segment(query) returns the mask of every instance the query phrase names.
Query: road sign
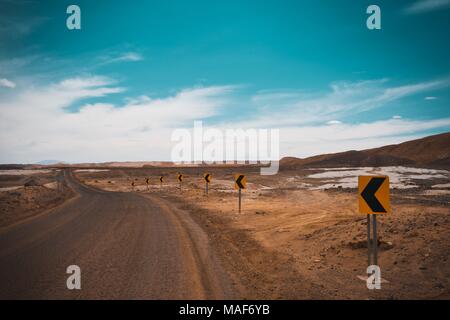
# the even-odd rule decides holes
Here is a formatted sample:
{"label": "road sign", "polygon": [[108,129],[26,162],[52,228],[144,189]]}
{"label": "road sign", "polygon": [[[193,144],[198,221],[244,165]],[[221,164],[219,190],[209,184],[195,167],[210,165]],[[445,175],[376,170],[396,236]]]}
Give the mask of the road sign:
{"label": "road sign", "polygon": [[235,178],[235,184],[234,186],[235,190],[242,189],[246,189],[246,179],[245,175],[237,174],[236,174],[234,178]]}
{"label": "road sign", "polygon": [[178,174],[177,177],[178,181],[181,182],[183,181],[183,175],[182,174]]}
{"label": "road sign", "polygon": [[148,186],[150,179],[149,178],[146,178],[146,183]]}
{"label": "road sign", "polygon": [[159,179],[161,183],[163,183],[164,177],[162,176],[161,175]]}
{"label": "road sign", "polygon": [[207,173],[204,174],[205,186],[205,194],[208,195],[208,186],[211,181],[212,177],[211,174]]}
{"label": "road sign", "polygon": [[366,214],[379,214],[390,213],[391,209],[390,207],[389,188],[389,176],[359,176],[358,179],[359,205],[359,212]]}
{"label": "road sign", "polygon": [[239,200],[238,201],[239,214],[241,211],[241,191],[246,188],[246,179],[245,175],[237,174],[234,177],[235,184],[234,185],[235,190],[238,190]]}

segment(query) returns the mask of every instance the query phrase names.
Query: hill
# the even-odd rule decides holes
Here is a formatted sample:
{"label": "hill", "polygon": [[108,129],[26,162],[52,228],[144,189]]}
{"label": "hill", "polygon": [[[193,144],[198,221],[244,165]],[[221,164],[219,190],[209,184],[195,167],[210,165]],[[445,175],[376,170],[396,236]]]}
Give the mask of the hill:
{"label": "hill", "polygon": [[370,166],[397,166],[401,165],[434,167],[445,168],[450,168],[450,132],[435,135],[394,145],[390,145],[377,148],[357,151],[355,150],[331,154],[327,154],[304,158],[286,157],[281,159],[280,164],[281,170],[288,170],[303,167],[338,167],[347,166],[351,167]]}

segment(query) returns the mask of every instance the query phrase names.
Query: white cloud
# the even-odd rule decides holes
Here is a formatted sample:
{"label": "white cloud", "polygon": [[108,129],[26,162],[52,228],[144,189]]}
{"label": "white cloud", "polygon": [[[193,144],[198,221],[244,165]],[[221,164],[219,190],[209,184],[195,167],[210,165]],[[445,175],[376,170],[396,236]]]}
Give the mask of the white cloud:
{"label": "white cloud", "polygon": [[108,103],[89,103],[84,105],[76,112],[68,112],[66,108],[87,98],[102,97],[125,91],[116,85],[112,79],[93,76],[88,77],[67,79],[57,83],[41,87],[32,87],[0,102],[1,115],[0,120],[0,162],[22,162],[27,163],[52,158],[76,162],[122,160],[168,159],[170,155],[170,138],[173,128],[192,124],[195,119],[203,119],[216,114],[217,109],[224,106],[227,94],[234,89],[230,86],[222,86],[187,89],[163,99],[153,99],[145,96],[126,102],[122,106]]}
{"label": "white cloud", "polygon": [[401,119],[403,118],[399,115],[395,115],[391,118],[394,119]]}
{"label": "white cloud", "polygon": [[1,86],[5,87],[10,88],[15,88],[16,86],[17,85],[13,82],[5,78],[1,78],[0,81],[0,88]]}
{"label": "white cloud", "polygon": [[[217,122],[227,112],[230,105],[235,104],[237,86],[222,86],[198,87],[181,90],[170,96],[156,99],[147,95],[126,98],[122,104],[89,101],[93,98],[99,98],[126,91],[113,79],[97,75],[66,79],[59,82],[43,86],[30,85],[21,90],[14,90],[13,94],[0,101],[0,162],[35,162],[45,159],[57,159],[70,162],[145,160],[169,160],[173,144],[170,139],[173,129],[182,127],[191,128],[195,120],[207,120],[204,124],[205,129],[212,126],[215,117],[215,128],[221,129],[236,128],[280,128],[281,155],[306,156],[322,153],[367,148],[400,142],[421,136],[421,132],[450,127],[450,119],[416,121],[398,118],[368,123],[344,123],[338,119],[353,113],[381,106],[386,103],[415,93],[434,89],[445,85],[444,80],[397,87],[386,87],[387,80],[334,84],[329,92],[319,94],[296,91],[290,92],[265,91],[247,98],[256,110],[253,114],[236,118],[240,120]],[[69,112],[68,107],[87,101],[76,111]],[[239,103],[246,103],[244,96],[240,95]]]}
{"label": "white cloud", "polygon": [[438,98],[434,96],[428,96],[423,99],[425,100],[435,100]]}
{"label": "white cloud", "polygon": [[143,60],[143,56],[141,54],[133,52],[129,52],[117,58],[117,60],[122,61],[139,61]]}
{"label": "white cloud", "polygon": [[329,125],[333,125],[342,124],[342,122],[338,120],[331,120],[326,123]]}
{"label": "white cloud", "polygon": [[122,62],[135,62],[139,61],[144,60],[144,58],[140,53],[134,52],[127,52],[113,57],[109,56],[104,56],[100,58],[103,60],[100,64],[101,65]]}
{"label": "white cloud", "polygon": [[436,10],[448,8],[450,7],[450,0],[420,0],[405,8],[404,12],[408,14],[416,14],[433,11]]}

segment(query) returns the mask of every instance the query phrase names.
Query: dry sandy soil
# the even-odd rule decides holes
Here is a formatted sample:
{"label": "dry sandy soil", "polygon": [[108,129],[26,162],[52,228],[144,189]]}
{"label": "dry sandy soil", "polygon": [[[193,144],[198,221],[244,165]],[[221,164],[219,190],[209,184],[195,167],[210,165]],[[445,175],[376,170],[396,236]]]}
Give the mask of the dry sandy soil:
{"label": "dry sandy soil", "polygon": [[[448,261],[450,254],[450,172],[443,170],[429,170],[400,167],[380,168],[349,168],[284,171],[275,176],[261,176],[256,168],[245,168],[209,169],[213,176],[209,196],[205,195],[202,175],[205,169],[197,168],[188,168],[181,170],[185,175],[181,190],[175,177],[178,169],[120,169],[98,172],[77,172],[79,179],[92,186],[112,191],[124,191],[155,194],[168,199],[191,215],[207,232],[211,241],[220,253],[225,265],[236,278],[236,282],[245,287],[247,294],[244,298],[301,299],[450,299],[450,270]],[[378,233],[379,237],[379,262],[383,276],[382,290],[368,290],[360,277],[364,276],[367,265],[366,216],[358,213],[356,183],[358,174],[390,174],[392,187],[392,214],[379,217]],[[248,188],[243,191],[242,212],[238,214],[238,202],[237,193],[233,188],[233,172],[245,173],[248,178]],[[166,175],[164,183],[160,184],[158,178],[160,174]],[[150,177],[150,186],[145,185],[145,177]]]}
{"label": "dry sandy soil", "polygon": [[[166,199],[190,215],[206,232],[222,263],[233,278],[233,285],[241,287],[242,298],[257,299],[450,299],[450,271],[448,259],[450,255],[450,172],[443,170],[438,171],[399,167],[344,169],[298,169],[294,171],[284,171],[275,176],[260,176],[258,168],[196,168],[174,169],[166,168],[130,168],[75,170],[75,176],[84,183],[104,190],[146,193]],[[23,187],[30,179],[30,172],[0,173],[0,228],[37,214],[48,208],[56,206],[71,197],[71,192],[58,180],[59,170],[34,173],[34,186]],[[358,213],[357,202],[356,175],[364,174],[388,173],[394,188],[391,195],[393,213],[379,218],[379,262],[384,280],[381,290],[368,290],[363,280],[357,276],[364,276],[367,265],[366,230],[366,217]],[[233,188],[233,176],[235,172],[247,174],[247,189],[243,191],[242,212],[238,212],[237,192]],[[213,174],[208,196],[205,195],[202,174],[207,171]],[[178,170],[185,175],[181,190],[175,177]],[[158,178],[161,173],[165,176],[164,184],[160,184]],[[147,177],[151,178],[149,187],[144,181]]]}
{"label": "dry sandy soil", "polygon": [[59,170],[0,170],[0,229],[7,227],[15,223],[34,216],[48,209],[56,207],[74,195],[61,179]]}

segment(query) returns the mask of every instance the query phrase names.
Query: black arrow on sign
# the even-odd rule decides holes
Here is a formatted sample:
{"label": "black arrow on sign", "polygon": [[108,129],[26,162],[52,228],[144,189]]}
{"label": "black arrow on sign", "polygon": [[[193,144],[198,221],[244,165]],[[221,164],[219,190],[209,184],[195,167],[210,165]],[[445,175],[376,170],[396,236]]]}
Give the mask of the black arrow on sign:
{"label": "black arrow on sign", "polygon": [[387,212],[380,202],[378,200],[375,195],[375,194],[378,190],[385,180],[387,178],[381,177],[373,177],[369,182],[365,188],[361,193],[362,198],[364,199],[373,212],[382,212],[386,213]]}
{"label": "black arrow on sign", "polygon": [[243,189],[244,187],[244,186],[241,182],[244,177],[244,175],[239,175],[239,176],[236,180],[236,184],[237,184],[239,188]]}
{"label": "black arrow on sign", "polygon": [[209,184],[210,180],[210,174],[206,174],[204,178],[206,182],[208,182]]}
{"label": "black arrow on sign", "polygon": [[162,184],[163,181],[163,176],[161,176],[160,179],[159,179]]}

